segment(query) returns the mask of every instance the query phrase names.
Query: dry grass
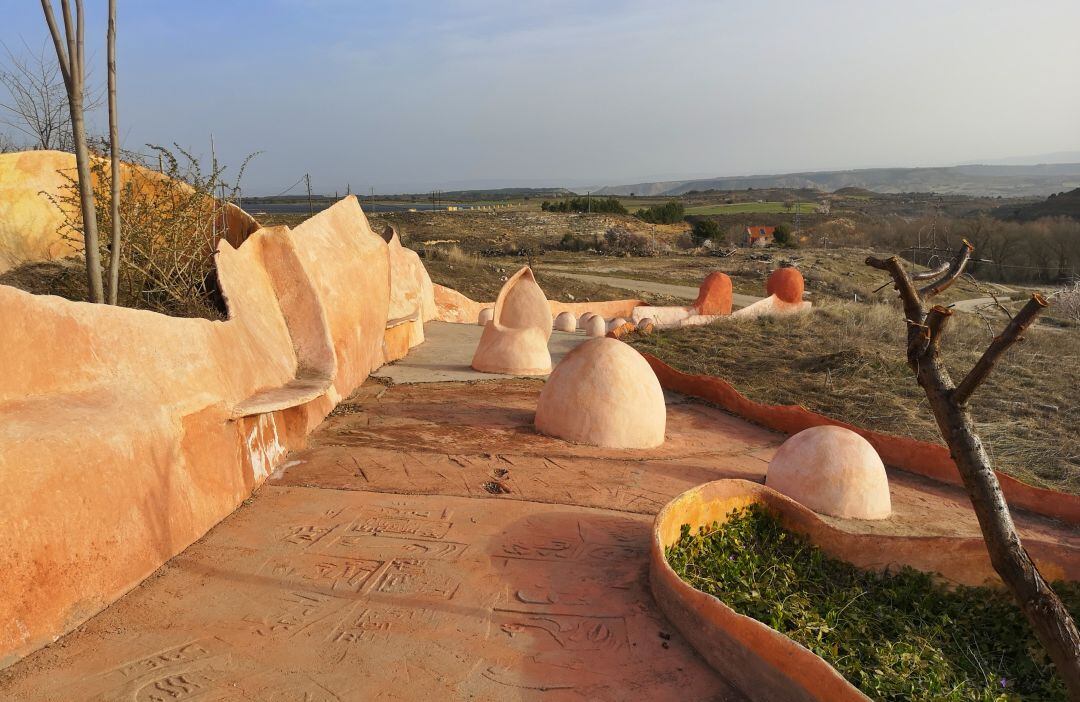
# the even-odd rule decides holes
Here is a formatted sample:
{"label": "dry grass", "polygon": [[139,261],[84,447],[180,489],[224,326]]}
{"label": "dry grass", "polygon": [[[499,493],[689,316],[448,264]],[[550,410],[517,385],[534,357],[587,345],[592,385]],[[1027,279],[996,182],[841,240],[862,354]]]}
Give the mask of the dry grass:
{"label": "dry grass", "polygon": [[[684,371],[721,376],[754,400],[782,404],[800,404],[812,410],[868,428],[940,443],[940,437],[927,403],[904,360],[905,330],[898,307],[887,304],[869,305],[829,301],[809,314],[787,319],[728,320],[714,325],[660,333],[634,340],[634,344]],[[1075,390],[1080,384],[1080,330],[1039,328],[1029,331],[1027,341],[1011,351],[971,402],[980,434],[997,468],[1032,483],[1080,494],[1080,406]],[[986,325],[974,315],[956,314],[946,344],[946,359],[957,379],[971,367],[990,340]]]}

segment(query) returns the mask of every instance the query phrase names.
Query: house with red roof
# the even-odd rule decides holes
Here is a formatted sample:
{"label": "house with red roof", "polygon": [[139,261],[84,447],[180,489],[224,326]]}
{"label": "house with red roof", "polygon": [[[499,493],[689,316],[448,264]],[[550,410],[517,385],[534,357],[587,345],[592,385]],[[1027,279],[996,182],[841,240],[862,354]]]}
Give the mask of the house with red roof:
{"label": "house with red roof", "polygon": [[753,247],[762,247],[773,243],[775,226],[748,226],[745,230],[746,237],[744,242],[746,246]]}

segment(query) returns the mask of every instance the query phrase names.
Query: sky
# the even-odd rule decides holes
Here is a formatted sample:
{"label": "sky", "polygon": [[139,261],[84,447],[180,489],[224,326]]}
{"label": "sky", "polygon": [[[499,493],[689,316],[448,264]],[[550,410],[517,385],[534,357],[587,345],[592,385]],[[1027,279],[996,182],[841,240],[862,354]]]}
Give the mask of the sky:
{"label": "sky", "polygon": [[[936,166],[1080,150],[1080,41],[1080,3],[1075,0],[840,1],[616,0],[433,0],[119,0],[118,40],[119,108],[123,146],[140,151],[146,143],[179,144],[206,156],[212,133],[218,158],[235,170],[247,154],[259,152],[243,176],[244,194],[276,195],[309,172],[315,192],[405,192],[494,186],[563,186],[580,188],[655,180],[869,167]],[[0,38],[11,50],[40,46],[48,37],[39,3],[32,0],[0,0]],[[88,63],[103,82],[106,0],[87,0]],[[94,115],[91,128],[104,133],[104,115]]]}

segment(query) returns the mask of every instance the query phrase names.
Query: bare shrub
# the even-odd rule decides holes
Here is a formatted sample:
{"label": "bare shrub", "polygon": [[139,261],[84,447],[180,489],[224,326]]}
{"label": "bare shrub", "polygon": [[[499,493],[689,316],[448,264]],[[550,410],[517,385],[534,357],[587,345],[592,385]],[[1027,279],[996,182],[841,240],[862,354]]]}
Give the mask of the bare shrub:
{"label": "bare shrub", "polygon": [[621,228],[615,227],[606,231],[602,245],[602,253],[615,256],[658,256],[665,248],[655,239],[647,235],[632,232]]}
{"label": "bare shrub", "polygon": [[1055,311],[1061,316],[1071,321],[1080,323],[1080,279],[1074,279],[1053,296]]}
{"label": "bare shrub", "polygon": [[[162,172],[151,169],[143,156],[128,151],[123,154],[128,166],[124,171],[119,208],[123,238],[120,250],[119,301],[122,305],[152,310],[176,316],[222,317],[222,308],[218,294],[214,258],[218,242],[228,234],[230,200],[238,193],[240,179],[250,156],[245,160],[233,184],[226,182],[222,176],[224,169],[216,164],[206,173],[195,156],[174,144],[175,152],[165,147],[149,145],[160,157]],[[65,173],[69,183],[59,195],[50,197],[64,214],[61,236],[81,243],[81,217],[79,213],[77,176]],[[111,228],[111,174],[108,160],[94,158],[92,167],[97,217],[103,228]],[[101,242],[102,257],[109,255],[109,241]]]}

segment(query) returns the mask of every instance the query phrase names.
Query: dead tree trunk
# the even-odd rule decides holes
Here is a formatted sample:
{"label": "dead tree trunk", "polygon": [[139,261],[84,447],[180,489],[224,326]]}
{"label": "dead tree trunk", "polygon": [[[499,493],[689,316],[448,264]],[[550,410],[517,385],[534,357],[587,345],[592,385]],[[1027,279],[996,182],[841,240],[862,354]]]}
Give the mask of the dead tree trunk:
{"label": "dead tree trunk", "polygon": [[82,0],[75,0],[76,15],[73,21],[69,0],[60,0],[65,32],[62,37],[53,12],[52,0],[40,0],[54,45],[67,93],[76,163],[83,224],[83,233],[88,284],[88,294],[91,302],[104,302],[96,212],[90,170],[90,158],[84,123],[84,91],[85,79],[84,56],[84,17]]}
{"label": "dead tree trunk", "polygon": [[[1063,680],[1071,700],[1080,701],[1080,633],[1065,606],[1042,576],[1024,548],[988,456],[976,432],[967,403],[973,392],[988,376],[1003,353],[1023,338],[1023,334],[1048,303],[1036,294],[993,341],[976,364],[958,386],[954,384],[940,354],[942,340],[952,311],[939,305],[926,310],[926,302],[951,285],[963,271],[974,249],[966,240],[951,263],[937,270],[912,276],[904,268],[901,260],[895,256],[885,260],[869,257],[866,265],[889,273],[901,298],[907,324],[907,361],[929,401],[940,431],[956,464],[973,507],[993,566],[1018,603]],[[915,280],[937,279],[922,288],[916,288]]]}
{"label": "dead tree trunk", "polygon": [[116,0],[109,0],[109,14],[107,36],[107,83],[110,142],[111,170],[111,234],[107,292],[109,304],[117,304],[118,295],[121,237],[120,208],[120,153],[117,102],[116,93]]}

